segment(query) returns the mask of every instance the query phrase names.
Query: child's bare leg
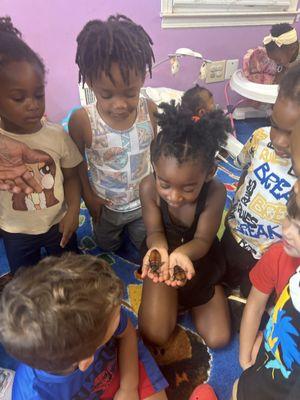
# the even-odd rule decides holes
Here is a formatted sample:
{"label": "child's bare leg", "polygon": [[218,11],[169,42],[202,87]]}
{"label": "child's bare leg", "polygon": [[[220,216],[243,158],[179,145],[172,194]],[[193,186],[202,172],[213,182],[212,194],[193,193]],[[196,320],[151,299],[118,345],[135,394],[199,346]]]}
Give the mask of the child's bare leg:
{"label": "child's bare leg", "polygon": [[145,400],[168,400],[167,396],[164,390],[159,392],[158,392],[151,396],[144,399]]}
{"label": "child's bare leg", "polygon": [[232,393],[232,399],[230,400],[237,400],[237,392],[238,382],[238,378],[234,383]]}
{"label": "child's bare leg", "polygon": [[215,286],[215,293],[212,299],[205,304],[192,308],[192,314],[194,323],[199,334],[204,340],[208,347],[213,348],[218,348],[223,347],[230,341],[230,318],[228,304],[222,288],[221,286]]}
{"label": "child's bare leg", "polygon": [[143,284],[142,298],[138,316],[138,324],[140,332],[144,338],[152,343],[159,345],[165,344],[168,340],[175,328],[177,319],[177,290],[162,283],[153,283],[153,281],[146,277]]}

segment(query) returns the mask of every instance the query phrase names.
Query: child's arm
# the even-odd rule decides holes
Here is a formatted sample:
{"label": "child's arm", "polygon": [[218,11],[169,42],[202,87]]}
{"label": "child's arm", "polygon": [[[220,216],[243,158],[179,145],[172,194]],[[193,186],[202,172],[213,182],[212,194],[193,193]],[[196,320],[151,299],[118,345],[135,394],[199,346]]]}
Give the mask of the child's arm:
{"label": "child's arm", "polygon": [[101,209],[104,204],[108,204],[106,200],[101,198],[96,195],[91,186],[88,176],[88,172],[87,163],[85,159],[85,148],[91,146],[92,142],[92,134],[89,119],[85,110],[82,108],[75,111],[72,115],[69,122],[69,131],[70,135],[77,146],[84,159],[82,163],[78,167],[78,171],[82,188],[83,198],[88,209],[95,222],[99,222],[100,217],[101,213]]}
{"label": "child's arm", "polygon": [[193,240],[177,248],[172,254],[180,253],[186,256],[191,260],[194,261],[205,256],[212,244],[219,228],[226,199],[226,190],[223,184],[214,178],[211,182],[204,210],[200,215],[198,222],[196,231]]}
{"label": "child's arm", "polygon": [[255,351],[253,351],[255,346],[258,334],[259,327],[263,313],[265,309],[269,296],[268,294],[263,293],[252,286],[243,314],[241,325],[240,334],[240,349],[239,356],[240,364],[243,369],[247,369],[254,364],[259,348],[255,348]]}
{"label": "child's arm", "polygon": [[[156,197],[155,177],[151,174],[143,179],[139,187],[143,218],[147,233],[147,243],[148,251],[143,259],[142,274],[142,278],[145,278],[147,275],[156,282],[168,279],[168,244],[165,235],[160,209],[157,204]],[[161,273],[159,278],[154,276],[149,268],[149,255],[153,249],[157,249],[160,252],[162,264]]]}
{"label": "child's arm", "polygon": [[118,361],[120,373],[120,387],[114,397],[114,400],[139,400],[138,388],[139,380],[139,373],[138,346],[137,335],[135,330],[129,318],[125,331],[118,337]]}
{"label": "child's arm", "polygon": [[152,124],[154,135],[155,138],[157,134],[157,120],[155,115],[157,112],[157,107],[155,103],[151,100],[149,100],[147,101],[148,109],[149,113],[151,122]]}
{"label": "child's arm", "polygon": [[80,182],[78,177],[78,173],[77,166],[73,168],[62,168],[62,171],[64,179],[63,188],[64,186],[64,196],[67,206],[67,211],[65,215],[59,224],[59,229],[62,234],[62,237],[60,245],[61,247],[65,247],[73,233],[75,232],[78,226],[79,215],[80,207],[80,197],[81,193]]}

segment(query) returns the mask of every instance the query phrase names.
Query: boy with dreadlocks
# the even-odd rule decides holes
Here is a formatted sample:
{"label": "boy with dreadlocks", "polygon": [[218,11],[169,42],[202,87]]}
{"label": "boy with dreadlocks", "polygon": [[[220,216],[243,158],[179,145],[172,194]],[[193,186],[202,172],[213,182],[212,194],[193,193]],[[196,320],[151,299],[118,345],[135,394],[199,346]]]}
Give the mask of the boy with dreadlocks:
{"label": "boy with dreadlocks", "polygon": [[[86,154],[86,161],[81,165],[80,174],[84,199],[92,217],[95,236],[99,246],[108,251],[115,251],[120,247],[123,230],[127,228],[130,239],[138,249],[145,235],[145,229],[142,221],[139,194],[139,185],[142,179],[150,173],[150,144],[156,131],[156,124],[153,114],[156,110],[154,103],[140,97],[140,90],[144,82],[147,68],[151,76],[152,63],[154,59],[151,39],[142,27],[123,15],[109,16],[107,21],[94,20],[87,23],[77,38],[77,46],[76,62],[79,67],[79,82],[87,83],[96,96],[96,103],[80,109],[72,115],[69,125],[70,133],[82,154]],[[88,178],[87,163],[91,170]]]}

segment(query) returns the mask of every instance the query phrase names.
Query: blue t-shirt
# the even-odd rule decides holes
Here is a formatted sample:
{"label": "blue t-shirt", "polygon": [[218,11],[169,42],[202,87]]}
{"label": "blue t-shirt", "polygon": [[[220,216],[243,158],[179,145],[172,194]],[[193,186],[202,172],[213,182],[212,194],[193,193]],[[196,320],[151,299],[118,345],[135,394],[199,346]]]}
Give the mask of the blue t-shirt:
{"label": "blue t-shirt", "polygon": [[121,307],[120,323],[112,338],[103,346],[97,350],[94,357],[94,361],[84,373],[78,369],[67,375],[56,375],[39,370],[33,368],[22,363],[17,370],[13,387],[13,400],[48,400],[87,399],[99,399],[99,391],[92,393],[95,389],[95,384],[100,374],[104,369],[104,365],[111,363],[115,364],[117,362],[116,357],[117,348],[116,337],[122,333],[126,329],[128,318],[126,310]]}
{"label": "blue t-shirt", "polygon": [[[128,317],[127,310],[122,306],[119,325],[111,339],[97,350],[94,356],[94,360],[87,370],[83,372],[78,369],[67,375],[56,375],[39,370],[33,368],[22,363],[17,370],[13,386],[12,400],[76,400],[112,399],[119,387],[119,372],[117,356],[118,350],[118,342],[117,337],[125,331],[128,323]],[[151,355],[140,339],[138,345],[139,367],[139,395],[141,399],[149,397],[155,393],[165,389],[168,385]]]}

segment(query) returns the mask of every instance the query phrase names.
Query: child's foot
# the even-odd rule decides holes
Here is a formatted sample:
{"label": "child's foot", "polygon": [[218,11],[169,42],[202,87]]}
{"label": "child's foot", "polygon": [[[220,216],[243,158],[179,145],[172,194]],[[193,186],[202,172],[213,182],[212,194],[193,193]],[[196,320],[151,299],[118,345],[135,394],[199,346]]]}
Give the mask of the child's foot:
{"label": "child's foot", "polygon": [[190,400],[218,400],[216,395],[212,387],[208,384],[201,384],[195,388],[189,399]]}

